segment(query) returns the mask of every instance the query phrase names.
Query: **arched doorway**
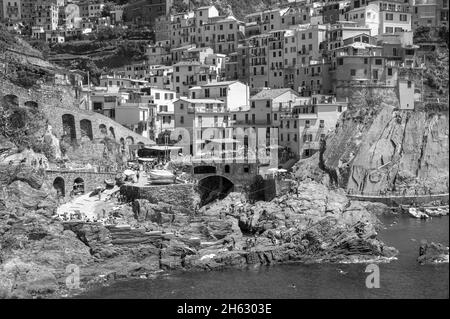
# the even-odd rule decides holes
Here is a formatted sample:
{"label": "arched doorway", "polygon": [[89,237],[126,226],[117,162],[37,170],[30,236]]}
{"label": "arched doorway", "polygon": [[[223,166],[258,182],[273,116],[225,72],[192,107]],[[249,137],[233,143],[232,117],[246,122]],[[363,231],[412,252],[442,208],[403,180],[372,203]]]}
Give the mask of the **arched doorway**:
{"label": "arched doorway", "polygon": [[87,137],[91,140],[93,140],[93,136],[92,125],[91,121],[87,119],[84,119],[80,121],[81,138],[82,137]]}
{"label": "arched doorway", "polygon": [[128,145],[132,145],[134,144],[134,140],[133,137],[129,136],[126,138],[126,141]]}
{"label": "arched doorway", "polygon": [[110,127],[109,130],[111,135],[114,140],[115,138],[115,132],[113,127]]}
{"label": "arched doorway", "polygon": [[218,175],[214,175],[201,179],[198,183],[198,191],[200,194],[201,202],[201,206],[205,205],[218,199],[222,199],[226,197],[229,193],[233,191],[235,185],[228,178]]}
{"label": "arched doorway", "polygon": [[65,182],[63,178],[61,177],[56,177],[54,181],[53,182],[53,186],[54,188],[57,192],[57,197],[65,197]]}
{"label": "arched doorway", "polygon": [[19,100],[18,96],[11,94],[7,94],[9,95],[5,95],[2,99],[2,100],[4,104],[3,108],[4,107],[19,107]]}
{"label": "arched doorway", "polygon": [[38,103],[34,101],[28,101],[24,103],[25,106],[32,109],[38,109]]}
{"label": "arched doorway", "polygon": [[106,135],[108,134],[106,125],[102,124],[99,125],[100,134],[102,135]]}
{"label": "arched doorway", "polygon": [[85,184],[83,179],[79,177],[74,180],[73,189],[73,194],[76,195],[81,195],[85,193]]}
{"label": "arched doorway", "polygon": [[70,137],[71,141],[77,140],[76,139],[76,134],[75,119],[73,115],[71,114],[64,114],[62,117],[63,131],[63,135]]}

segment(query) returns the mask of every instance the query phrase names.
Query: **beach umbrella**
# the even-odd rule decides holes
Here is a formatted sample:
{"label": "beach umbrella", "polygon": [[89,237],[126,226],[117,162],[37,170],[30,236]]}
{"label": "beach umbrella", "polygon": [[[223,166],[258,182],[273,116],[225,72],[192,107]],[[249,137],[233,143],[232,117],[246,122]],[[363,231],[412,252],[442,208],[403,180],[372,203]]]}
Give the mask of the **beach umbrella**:
{"label": "beach umbrella", "polygon": [[127,169],[122,173],[127,176],[135,175],[135,172],[133,170]]}

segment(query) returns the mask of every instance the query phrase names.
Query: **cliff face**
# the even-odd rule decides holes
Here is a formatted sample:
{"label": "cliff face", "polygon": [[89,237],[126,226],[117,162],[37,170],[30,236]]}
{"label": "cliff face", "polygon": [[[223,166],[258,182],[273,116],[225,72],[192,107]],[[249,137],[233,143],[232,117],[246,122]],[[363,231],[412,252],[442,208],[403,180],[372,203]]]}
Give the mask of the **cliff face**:
{"label": "cliff face", "polygon": [[371,194],[380,194],[394,192],[400,192],[405,194],[447,192],[448,188],[449,166],[448,129],[448,106],[439,109],[430,105],[416,111],[396,110],[397,103],[394,92],[384,92],[362,98],[353,98],[347,112],[341,117],[334,132],[327,138],[322,163],[328,170],[336,172],[335,176],[331,176],[339,186],[346,187],[349,192]]}

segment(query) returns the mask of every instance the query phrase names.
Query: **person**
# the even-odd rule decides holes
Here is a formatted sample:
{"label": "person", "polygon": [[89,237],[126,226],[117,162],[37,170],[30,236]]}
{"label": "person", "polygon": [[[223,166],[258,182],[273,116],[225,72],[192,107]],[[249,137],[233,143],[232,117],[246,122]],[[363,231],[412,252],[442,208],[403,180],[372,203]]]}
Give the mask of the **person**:
{"label": "person", "polygon": [[101,201],[101,190],[99,190],[98,195],[99,201]]}
{"label": "person", "polygon": [[140,175],[139,169],[138,171],[137,169],[136,175],[137,179],[138,184],[139,183]]}

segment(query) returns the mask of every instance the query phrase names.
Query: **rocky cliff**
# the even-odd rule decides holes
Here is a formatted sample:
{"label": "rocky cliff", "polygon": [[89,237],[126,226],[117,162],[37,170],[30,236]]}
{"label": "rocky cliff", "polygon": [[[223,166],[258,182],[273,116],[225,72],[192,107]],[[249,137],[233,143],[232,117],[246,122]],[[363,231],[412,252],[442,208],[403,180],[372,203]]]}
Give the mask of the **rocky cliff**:
{"label": "rocky cliff", "polygon": [[328,182],[347,189],[350,193],[379,194],[387,194],[392,193],[413,194],[443,193],[448,192],[449,167],[448,120],[448,105],[426,105],[413,111],[397,109],[398,101],[394,91],[384,91],[372,94],[356,92],[350,100],[349,108],[340,118],[334,131],[328,136],[322,146],[321,154],[311,159],[302,161],[295,166],[299,176],[310,177],[320,180],[326,172]]}

